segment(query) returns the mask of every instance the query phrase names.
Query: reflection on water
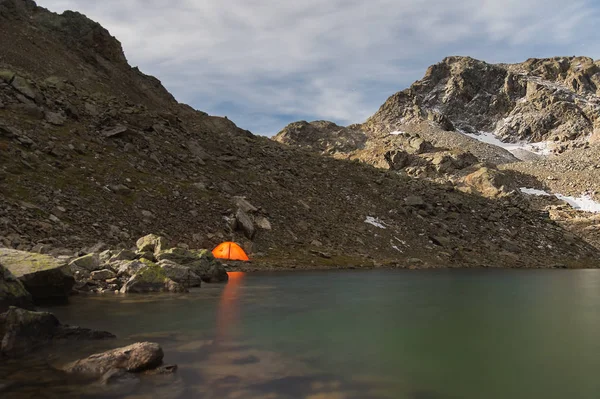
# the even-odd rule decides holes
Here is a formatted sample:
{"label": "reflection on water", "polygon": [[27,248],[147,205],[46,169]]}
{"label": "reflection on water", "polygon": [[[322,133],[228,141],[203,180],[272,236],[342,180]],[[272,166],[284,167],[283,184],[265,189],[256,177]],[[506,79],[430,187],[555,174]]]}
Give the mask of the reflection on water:
{"label": "reflection on water", "polygon": [[230,339],[232,330],[236,328],[236,325],[239,319],[240,305],[240,290],[245,274],[244,272],[228,272],[229,278],[228,282],[222,292],[219,303],[216,323],[217,329],[215,340],[219,343],[225,342]]}
{"label": "reflection on water", "polygon": [[[112,331],[120,337],[116,342],[61,346],[20,363],[0,363],[0,397],[93,398],[160,398],[249,399],[264,398],[341,399],[478,399],[533,398],[556,399],[596,399],[600,390],[600,382],[595,375],[600,366],[600,271],[517,271],[513,270],[479,271],[432,271],[313,272],[286,274],[232,274],[227,285],[206,285],[185,295],[98,296],[73,298],[71,306],[50,308],[63,322]],[[136,384],[116,387],[78,385],[52,368],[75,358],[142,339],[160,343],[165,351],[165,362],[180,365],[176,375],[143,377]]]}

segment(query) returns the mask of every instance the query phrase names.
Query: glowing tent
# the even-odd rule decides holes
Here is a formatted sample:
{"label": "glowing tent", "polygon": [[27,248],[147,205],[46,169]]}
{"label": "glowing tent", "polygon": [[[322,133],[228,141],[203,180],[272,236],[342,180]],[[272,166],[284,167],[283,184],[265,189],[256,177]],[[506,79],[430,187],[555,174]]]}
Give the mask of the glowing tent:
{"label": "glowing tent", "polygon": [[212,252],[215,258],[228,260],[241,261],[249,261],[248,257],[244,250],[237,244],[233,242],[224,242],[216,247]]}

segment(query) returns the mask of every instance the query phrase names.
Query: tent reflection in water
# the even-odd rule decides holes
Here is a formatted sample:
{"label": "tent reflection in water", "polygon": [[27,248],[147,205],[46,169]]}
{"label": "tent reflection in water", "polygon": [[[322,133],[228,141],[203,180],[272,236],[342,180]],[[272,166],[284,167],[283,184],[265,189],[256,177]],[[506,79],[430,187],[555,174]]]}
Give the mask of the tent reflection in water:
{"label": "tent reflection in water", "polygon": [[227,260],[238,261],[249,261],[249,258],[243,249],[237,244],[233,242],[224,242],[217,246],[212,252],[215,258]]}

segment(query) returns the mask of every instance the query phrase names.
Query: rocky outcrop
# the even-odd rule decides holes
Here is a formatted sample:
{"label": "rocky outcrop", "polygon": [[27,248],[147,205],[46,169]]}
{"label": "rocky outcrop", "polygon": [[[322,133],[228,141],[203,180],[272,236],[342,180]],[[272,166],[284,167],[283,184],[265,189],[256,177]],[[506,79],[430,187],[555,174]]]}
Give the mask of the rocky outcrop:
{"label": "rocky outcrop", "polygon": [[48,300],[66,300],[75,282],[68,265],[64,261],[45,255],[14,250],[4,248],[0,248],[0,264],[4,265],[14,276],[20,280],[36,302]]}
{"label": "rocky outcrop", "polygon": [[0,355],[10,357],[22,356],[27,354],[46,344],[58,339],[69,339],[73,340],[88,339],[99,339],[114,338],[114,335],[107,332],[97,331],[76,327],[61,324],[53,314],[45,312],[35,312],[15,307],[10,307],[8,311],[0,315]]}
{"label": "rocky outcrop", "polygon": [[10,306],[14,306],[29,309],[33,309],[33,300],[30,293],[26,290],[21,282],[7,269],[0,264],[0,313],[6,312]]}
{"label": "rocky outcrop", "polygon": [[598,84],[600,80],[600,62],[584,57],[559,57],[548,59],[532,59],[520,64],[503,64],[493,65],[467,57],[449,57],[429,68],[423,79],[415,83],[409,88],[390,97],[378,111],[362,126],[367,132],[382,133],[393,131],[408,123],[429,120],[436,122],[444,130],[458,130],[470,133],[481,131],[493,132],[505,142],[515,142],[521,140],[532,142],[549,141],[565,142],[576,145],[583,145],[587,137],[600,128],[600,90]]}
{"label": "rocky outcrop", "polygon": [[149,342],[141,342],[124,347],[92,355],[86,358],[78,360],[65,366],[63,369],[69,374],[92,379],[101,377],[112,370],[121,370],[134,373],[155,369],[161,365],[164,356],[162,348],[158,344]]}
{"label": "rocky outcrop", "polygon": [[332,155],[339,153],[347,153],[364,147],[367,137],[360,129],[355,129],[351,127],[346,128],[327,121],[316,121],[312,122],[300,121],[288,125],[274,137],[274,140],[286,144],[291,144],[316,150],[325,154]]}
{"label": "rocky outcrop", "polygon": [[136,243],[139,252],[147,252],[158,253],[168,248],[167,240],[163,237],[152,234],[140,238]]}

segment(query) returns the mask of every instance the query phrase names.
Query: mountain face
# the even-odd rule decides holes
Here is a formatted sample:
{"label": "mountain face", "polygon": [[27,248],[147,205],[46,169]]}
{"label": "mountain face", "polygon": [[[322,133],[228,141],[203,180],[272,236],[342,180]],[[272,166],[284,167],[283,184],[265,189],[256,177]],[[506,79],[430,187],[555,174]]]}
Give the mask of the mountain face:
{"label": "mountain face", "polygon": [[365,130],[375,132],[395,130],[397,126],[411,121],[432,120],[439,123],[444,130],[457,130],[469,133],[492,132],[504,142],[526,141],[530,142],[551,141],[583,145],[586,138],[595,133],[600,134],[600,62],[585,57],[557,58],[541,60],[530,60],[521,64],[507,65],[494,65],[464,57],[450,57],[429,68],[424,78],[414,84],[408,89],[391,96],[365,124]]}
{"label": "mountain face", "polygon": [[[299,146],[338,158],[356,160],[403,175],[449,185],[461,191],[493,198],[519,195],[519,187],[532,187],[563,195],[588,196],[600,201],[600,62],[584,57],[560,57],[548,59],[532,59],[520,64],[490,64],[467,57],[449,57],[428,69],[424,77],[409,88],[393,95],[363,124],[332,128],[329,122],[301,122],[288,125],[273,140],[287,144]],[[582,217],[551,212],[555,219],[600,247],[600,231],[594,228],[595,222],[588,218],[584,228],[572,220]],[[557,204],[534,202],[534,207],[547,210]],[[361,144],[352,147],[353,141]]]}
{"label": "mountain face", "polygon": [[[336,143],[332,155],[355,149],[368,153],[368,134],[360,128],[339,128],[328,123],[297,127],[314,135],[303,149],[253,135],[225,118],[214,117],[177,102],[157,80],[128,65],[119,42],[97,23],[74,11],[56,15],[27,0],[0,0],[0,246],[70,255],[99,241],[130,248],[137,238],[151,232],[165,236],[172,242],[207,249],[225,240],[239,241],[260,265],[305,267],[343,265],[395,265],[399,267],[468,266],[544,267],[597,265],[598,251],[550,221],[547,215],[530,209],[519,197],[499,197],[494,200],[463,192],[446,183],[420,179],[357,162],[349,156],[325,157],[314,152],[312,143],[320,140],[317,133],[325,131],[328,137],[318,144],[321,151]],[[410,162],[462,169],[473,167],[474,157],[449,151],[446,158],[426,159],[430,146],[415,137],[398,136],[397,140],[415,143]],[[488,183],[480,176],[496,173],[478,168],[479,175],[471,177],[474,187]],[[391,162],[401,163],[400,155],[390,158]]]}

